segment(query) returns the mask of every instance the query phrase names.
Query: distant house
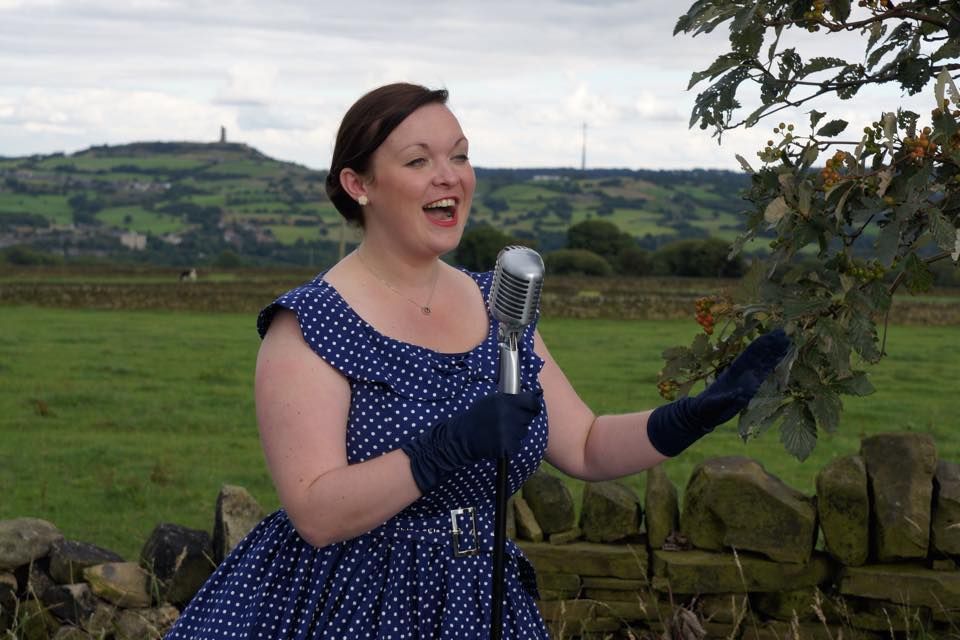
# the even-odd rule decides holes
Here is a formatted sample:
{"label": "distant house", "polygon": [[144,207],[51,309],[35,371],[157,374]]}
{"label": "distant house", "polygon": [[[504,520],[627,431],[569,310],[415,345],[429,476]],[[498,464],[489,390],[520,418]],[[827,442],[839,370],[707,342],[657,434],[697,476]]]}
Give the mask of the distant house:
{"label": "distant house", "polygon": [[119,239],[123,246],[133,250],[142,250],[146,249],[147,235],[136,232],[124,232],[120,234]]}

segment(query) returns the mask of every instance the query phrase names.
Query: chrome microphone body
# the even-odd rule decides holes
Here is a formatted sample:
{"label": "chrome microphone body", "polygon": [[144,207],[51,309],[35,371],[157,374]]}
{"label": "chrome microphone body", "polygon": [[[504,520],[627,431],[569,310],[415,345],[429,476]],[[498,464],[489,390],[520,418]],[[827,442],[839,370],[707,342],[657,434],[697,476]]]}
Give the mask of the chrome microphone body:
{"label": "chrome microphone body", "polygon": [[489,301],[490,314],[499,322],[498,340],[500,361],[498,390],[505,393],[516,394],[520,392],[518,341],[523,331],[535,318],[539,304],[543,281],[544,271],[543,261],[538,253],[526,247],[518,246],[509,246],[500,251],[497,259]]}
{"label": "chrome microphone body", "polygon": [[[500,356],[498,390],[503,393],[515,395],[521,392],[518,344],[522,332],[535,319],[540,298],[544,272],[543,262],[539,254],[529,248],[518,246],[507,246],[498,254],[488,305],[491,315],[499,322],[498,339]],[[505,455],[498,459],[496,478],[494,547],[493,554],[493,598],[491,604],[491,640],[500,640],[502,636],[502,611],[504,572],[504,555],[506,532],[506,512],[508,505],[508,461]]]}

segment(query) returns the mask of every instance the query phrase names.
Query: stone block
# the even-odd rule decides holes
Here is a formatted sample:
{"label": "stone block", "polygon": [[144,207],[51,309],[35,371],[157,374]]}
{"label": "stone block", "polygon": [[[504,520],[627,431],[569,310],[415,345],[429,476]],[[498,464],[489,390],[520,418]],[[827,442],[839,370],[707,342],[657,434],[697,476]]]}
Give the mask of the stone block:
{"label": "stone block", "polygon": [[817,530],[817,515],[813,500],[783,483],[779,478],[767,473],[761,465],[745,457],[733,456],[708,459],[695,467],[688,482],[681,519],[681,531],[692,545],[700,549],[718,551],[731,548],[760,553],[776,561],[791,563],[804,563],[810,558]]}
{"label": "stone block", "polygon": [[679,501],[676,486],[672,483],[661,465],[657,465],[646,471],[646,482],[644,502],[646,529],[649,544],[652,549],[661,549],[670,534],[679,529]]}
{"label": "stone block", "polygon": [[214,562],[219,565],[222,561],[239,543],[266,515],[265,511],[252,495],[243,487],[231,485],[223,485],[218,495],[215,508],[215,515],[212,542]]}
{"label": "stone block", "polygon": [[116,640],[161,640],[173,625],[178,617],[178,610],[168,604],[157,608],[127,609],[120,612],[115,624],[115,634]]}
{"label": "stone block", "polygon": [[525,500],[519,496],[514,496],[514,508],[517,530],[517,540],[526,540],[537,543],[542,542],[544,538],[543,532],[539,525],[533,512]]}
{"label": "stone block", "polygon": [[[541,572],[537,571],[537,586],[543,600],[564,600],[576,598],[580,592],[581,588],[581,580],[579,575],[568,573],[557,573]],[[546,597],[548,593],[551,597]]]}
{"label": "stone block", "polygon": [[872,546],[880,563],[884,563],[907,559],[926,557],[929,549],[933,481],[937,460],[935,445],[930,435],[916,433],[893,433],[878,435],[863,439],[861,443],[861,455],[864,459],[873,500],[871,526]]}
{"label": "stone block", "polygon": [[72,584],[82,581],[82,571],[88,567],[109,562],[123,562],[124,558],[118,554],[98,546],[84,542],[69,540],[58,540],[51,545],[50,552],[50,575],[57,584]]}
{"label": "stone block", "polygon": [[865,464],[860,456],[851,455],[835,459],[822,468],[816,479],[817,505],[820,523],[827,551],[842,564],[849,566],[858,566],[866,563],[869,553],[869,537],[870,507]]}
{"label": "stone block", "polygon": [[83,571],[84,580],[89,583],[92,590],[95,595],[119,607],[148,607],[151,603],[151,599],[148,589],[148,575],[138,564],[127,562],[121,563],[106,563],[89,567]]}
{"label": "stone block", "polygon": [[750,600],[748,594],[738,594],[728,593],[726,594],[703,594],[697,597],[697,604],[699,613],[704,620],[725,624],[738,624],[746,615],[750,606]]}
{"label": "stone block", "polygon": [[212,573],[215,567],[211,561],[211,542],[209,534],[203,531],[191,529],[175,524],[164,523],[156,526],[141,551],[140,565],[153,577],[152,589],[160,601],[181,606],[187,604]]}
{"label": "stone block", "polygon": [[834,599],[828,597],[817,587],[806,587],[806,588],[754,594],[751,599],[754,610],[767,617],[783,621],[791,621],[795,618],[801,621],[811,621],[820,619],[817,610],[830,623],[841,623],[843,619],[837,607]]}
{"label": "stone block", "polygon": [[586,542],[579,542],[561,546],[520,542],[518,544],[538,572],[575,573],[583,577],[590,576],[611,577],[629,579],[643,579],[647,576],[648,552],[644,544],[612,545],[604,545]]}
{"label": "stone block", "polygon": [[579,527],[575,527],[567,531],[550,534],[548,542],[555,545],[569,544],[581,538],[582,532]]}
{"label": "stone block", "polygon": [[56,585],[46,590],[41,600],[48,610],[60,620],[76,625],[92,616],[96,609],[97,602],[91,590],[90,586],[83,583],[64,585]]}
{"label": "stone block", "polygon": [[653,587],[659,591],[684,594],[768,592],[816,586],[828,582],[834,572],[832,562],[826,554],[815,553],[807,563],[778,563],[755,555],[718,553],[702,551],[666,551],[658,550],[653,552]]}
{"label": "stone block", "polygon": [[563,480],[558,477],[543,471],[537,471],[527,479],[522,488],[522,496],[532,511],[544,535],[547,536],[551,534],[571,530],[575,525],[575,513],[573,497]]}
{"label": "stone block", "polygon": [[935,499],[933,505],[931,531],[931,543],[933,552],[940,556],[960,556],[960,464],[939,460],[937,466],[934,478]]}
{"label": "stone block", "polygon": [[846,595],[883,600],[899,604],[928,607],[933,610],[960,608],[960,573],[937,571],[915,564],[888,564],[843,568],[840,577],[840,593]]}
{"label": "stone block", "polygon": [[11,520],[0,521],[0,571],[14,569],[30,563],[49,554],[51,546],[54,542],[63,538],[62,533],[52,523],[36,518],[19,518]]}
{"label": "stone block", "polygon": [[619,482],[602,482],[586,483],[583,492],[580,525],[585,539],[591,542],[616,542],[639,534],[642,512],[638,496],[632,490]]}

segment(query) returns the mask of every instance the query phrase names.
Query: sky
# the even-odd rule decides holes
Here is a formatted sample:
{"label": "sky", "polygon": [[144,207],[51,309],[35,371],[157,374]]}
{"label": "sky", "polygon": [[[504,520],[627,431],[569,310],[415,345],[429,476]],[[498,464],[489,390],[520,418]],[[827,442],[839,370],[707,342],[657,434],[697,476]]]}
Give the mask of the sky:
{"label": "sky", "polygon": [[[580,167],[586,122],[586,167],[597,168],[666,169],[709,168],[739,170],[736,153],[754,162],[776,121],[724,135],[722,146],[706,131],[687,127],[697,88],[686,90],[691,72],[706,68],[725,48],[726,28],[705,36],[672,35],[674,23],[690,3],[646,0],[446,0],[442,2],[403,0],[67,0],[0,0],[0,157],[78,151],[93,145],[162,140],[217,141],[223,125],[229,141],[247,143],[272,157],[318,169],[327,169],[336,131],[344,111],[364,92],[388,82],[407,81],[450,90],[450,105],[470,141],[471,162],[477,167]],[[927,114],[933,105],[932,88],[907,101],[891,88],[861,93],[855,101],[811,103],[811,107],[851,120],[855,132],[879,116],[877,104],[914,106]],[[836,55],[855,62],[863,58],[863,42],[855,35],[830,50],[821,35],[805,34],[798,42],[817,55]],[[776,119],[806,124],[808,115],[788,113]]]}

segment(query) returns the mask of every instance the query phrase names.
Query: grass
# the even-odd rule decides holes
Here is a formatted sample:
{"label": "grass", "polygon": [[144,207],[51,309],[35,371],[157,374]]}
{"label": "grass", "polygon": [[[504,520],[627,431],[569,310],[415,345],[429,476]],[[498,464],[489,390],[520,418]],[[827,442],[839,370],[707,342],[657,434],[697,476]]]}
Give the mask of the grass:
{"label": "grass", "polygon": [[[134,559],[155,524],[168,521],[210,531],[215,498],[222,483],[240,484],[252,492],[268,510],[278,506],[260,451],[252,398],[252,373],[258,343],[252,313],[213,313],[150,311],[104,311],[9,306],[0,309],[0,424],[0,519],[27,516],[46,518],[59,526],[68,537],[94,542]],[[892,327],[888,343],[889,357],[871,373],[878,393],[867,399],[848,400],[839,433],[824,437],[809,460],[801,464],[785,453],[774,431],[744,445],[729,424],[665,465],[668,475],[682,489],[695,463],[719,455],[750,455],[793,487],[812,494],[817,471],[832,457],[857,452],[862,435],[909,429],[933,435],[942,458],[960,461],[960,439],[955,434],[952,389],[960,373],[960,327]],[[663,348],[687,342],[697,326],[688,322],[544,319],[540,329],[552,352],[584,399],[596,412],[617,413],[658,405],[655,382]],[[629,484],[642,491],[643,475],[628,478]],[[265,280],[261,297],[266,302],[274,292]],[[577,499],[583,485],[570,482]]]}
{"label": "grass", "polygon": [[112,227],[123,229],[128,229],[142,233],[148,233],[160,235],[185,229],[187,225],[182,218],[168,214],[153,212],[138,206],[123,206],[101,210],[96,215],[97,219]]}
{"label": "grass", "polygon": [[65,196],[53,195],[26,195],[14,193],[0,193],[0,217],[5,213],[30,213],[44,216],[58,223],[69,223],[72,219],[72,213]]}

